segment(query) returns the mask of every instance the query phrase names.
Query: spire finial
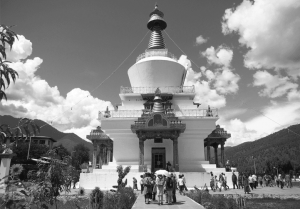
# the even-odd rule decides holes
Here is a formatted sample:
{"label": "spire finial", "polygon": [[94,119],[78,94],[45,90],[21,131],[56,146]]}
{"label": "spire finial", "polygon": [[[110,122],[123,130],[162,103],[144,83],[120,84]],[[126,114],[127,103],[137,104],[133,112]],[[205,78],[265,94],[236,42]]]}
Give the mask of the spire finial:
{"label": "spire finial", "polygon": [[155,9],[150,14],[150,19],[147,24],[147,28],[152,31],[151,33],[151,37],[148,45],[148,49],[165,49],[165,46],[162,34],[162,32],[167,26],[167,25],[163,18],[164,16],[163,12],[161,12],[158,8],[157,2],[155,5]]}

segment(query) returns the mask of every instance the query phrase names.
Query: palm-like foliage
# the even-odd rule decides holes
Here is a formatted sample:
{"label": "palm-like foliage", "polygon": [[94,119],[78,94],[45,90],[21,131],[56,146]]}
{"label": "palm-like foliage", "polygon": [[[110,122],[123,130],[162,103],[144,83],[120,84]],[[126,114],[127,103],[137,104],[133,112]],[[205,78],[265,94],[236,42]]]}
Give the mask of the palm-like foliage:
{"label": "palm-like foliage", "polygon": [[14,83],[18,74],[18,73],[8,65],[9,61],[6,61],[6,47],[5,49],[6,44],[9,45],[10,49],[11,49],[14,42],[15,42],[15,38],[18,38],[16,34],[11,30],[10,29],[12,26],[9,27],[4,25],[0,25],[0,55],[1,53],[0,60],[0,102],[4,97],[7,101],[7,97],[4,91],[10,84],[12,79]]}
{"label": "palm-like foliage", "polygon": [[[10,148],[10,150],[12,146],[17,143],[19,139],[25,137],[28,139],[32,136],[34,136],[38,133],[40,132],[40,127],[34,123],[34,121],[30,119],[26,118],[21,118],[18,124],[15,128],[11,128],[9,125],[5,124],[1,124],[0,127],[0,145],[1,145],[6,142],[5,148]],[[12,140],[15,142],[11,144],[10,144],[10,140]]]}

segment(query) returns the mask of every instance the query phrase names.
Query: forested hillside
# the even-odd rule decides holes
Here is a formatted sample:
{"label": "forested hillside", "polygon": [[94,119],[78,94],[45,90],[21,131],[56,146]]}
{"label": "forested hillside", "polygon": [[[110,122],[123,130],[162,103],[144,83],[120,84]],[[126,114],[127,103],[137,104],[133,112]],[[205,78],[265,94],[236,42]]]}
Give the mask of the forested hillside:
{"label": "forested hillside", "polygon": [[261,173],[265,172],[270,173],[276,173],[276,168],[278,168],[279,172],[287,172],[290,170],[294,170],[300,173],[300,124],[291,126],[287,129],[284,129],[265,137],[255,141],[251,142],[247,142],[234,147],[229,147],[225,149],[225,160],[230,160],[232,166],[237,167],[240,172],[246,171],[249,172],[254,172],[254,161],[255,161],[257,173]]}

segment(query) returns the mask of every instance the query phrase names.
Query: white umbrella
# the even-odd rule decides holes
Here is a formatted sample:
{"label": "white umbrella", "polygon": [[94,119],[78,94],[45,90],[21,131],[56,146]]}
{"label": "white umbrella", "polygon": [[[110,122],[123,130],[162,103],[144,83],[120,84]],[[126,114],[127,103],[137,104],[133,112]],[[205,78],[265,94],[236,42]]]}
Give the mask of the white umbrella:
{"label": "white umbrella", "polygon": [[157,175],[160,175],[158,174],[168,176],[169,174],[169,172],[165,170],[158,170],[154,173]]}

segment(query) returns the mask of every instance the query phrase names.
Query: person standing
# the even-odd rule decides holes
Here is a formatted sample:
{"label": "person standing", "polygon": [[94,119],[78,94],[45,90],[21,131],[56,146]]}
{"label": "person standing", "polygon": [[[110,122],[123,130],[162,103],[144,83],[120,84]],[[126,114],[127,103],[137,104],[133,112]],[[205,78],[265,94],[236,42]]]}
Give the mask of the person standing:
{"label": "person standing", "polygon": [[137,184],[137,180],[134,176],[133,178],[133,190],[137,189],[136,190],[138,191]]}
{"label": "person standing", "polygon": [[262,176],[260,175],[258,175],[258,182],[260,185],[261,188],[262,186]]}
{"label": "person standing", "polygon": [[251,187],[251,190],[253,190],[254,185],[253,184],[254,182],[251,174],[250,174],[248,179],[250,187]]}
{"label": "person standing", "polygon": [[165,178],[160,174],[157,176],[156,183],[158,198],[158,203],[159,205],[163,205],[163,195],[165,183]]}
{"label": "person standing", "polygon": [[290,187],[290,176],[288,172],[285,176],[285,183],[287,188]]}
{"label": "person standing", "polygon": [[249,194],[250,190],[249,181],[246,175],[245,174],[244,188],[245,195],[246,193]]}
{"label": "person standing", "polygon": [[243,174],[242,173],[238,175],[238,189],[242,188],[243,190]]}
{"label": "person standing", "polygon": [[153,187],[152,192],[152,200],[155,201],[156,201],[157,188],[156,181],[156,177],[157,176],[153,175],[152,180]]}
{"label": "person standing", "polygon": [[169,160],[166,165],[166,170],[169,172],[171,172],[171,164]]}
{"label": "person standing", "polygon": [[166,182],[166,188],[167,198],[167,202],[168,204],[172,204],[172,198],[173,194],[172,196],[174,186],[173,185],[173,181],[170,175],[170,173],[167,177]]}
{"label": "person standing", "polygon": [[252,176],[253,182],[253,186],[256,190],[257,186],[257,177],[254,173]]}
{"label": "person standing", "polygon": [[274,175],[275,186],[276,184],[277,186],[278,188],[279,186],[279,180],[277,176],[278,175]]}
{"label": "person standing", "polygon": [[176,195],[177,184],[176,175],[172,173],[171,176],[173,183],[172,198],[173,201],[171,202],[176,203],[177,202]]}
{"label": "person standing", "polygon": [[150,202],[150,201],[152,194],[152,180],[150,176],[150,173],[146,173],[145,176],[146,176],[143,181],[144,183],[144,188],[143,193],[145,197],[145,204],[149,204]]}
{"label": "person standing", "polygon": [[232,174],[232,178],[233,188],[234,190],[236,186],[238,190],[237,179],[237,177],[234,172],[233,170]]}
{"label": "person standing", "polygon": [[141,175],[140,178],[141,178],[140,181],[141,190],[141,194],[143,194],[144,184],[143,180],[144,182],[144,175]]}

